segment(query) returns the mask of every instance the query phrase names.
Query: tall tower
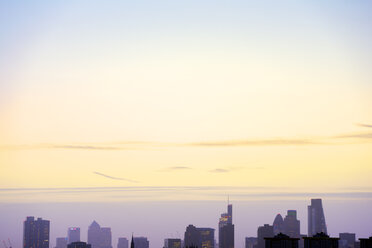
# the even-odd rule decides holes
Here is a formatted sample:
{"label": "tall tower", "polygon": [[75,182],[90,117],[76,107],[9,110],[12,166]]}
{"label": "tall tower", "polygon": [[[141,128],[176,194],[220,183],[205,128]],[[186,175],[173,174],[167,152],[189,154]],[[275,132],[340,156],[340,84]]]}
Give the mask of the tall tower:
{"label": "tall tower", "polygon": [[112,248],[112,240],[111,229],[107,227],[103,227],[101,228],[99,224],[95,221],[94,220],[90,226],[89,225],[88,232],[88,243],[91,244],[92,248]]}
{"label": "tall tower", "polygon": [[225,213],[221,214],[221,216],[219,220],[219,248],[234,248],[234,226],[232,223],[232,204],[228,204],[227,211],[227,213]]}
{"label": "tall tower", "polygon": [[282,217],[281,214],[277,214],[274,220],[273,225],[273,229],[274,235],[276,235],[280,233],[284,233],[284,222]]}
{"label": "tall tower", "polygon": [[23,248],[49,248],[49,240],[50,224],[49,220],[42,220],[42,218],[39,218],[35,221],[34,217],[27,217],[25,221],[24,222],[23,243]]}
{"label": "tall tower", "polygon": [[80,242],[80,228],[78,227],[72,227],[68,228],[68,242],[69,244],[73,242]]}
{"label": "tall tower", "polygon": [[320,199],[311,199],[311,204],[308,208],[308,237],[311,237],[318,233],[324,232],[323,233],[327,234],[327,228],[323,209],[322,204],[322,200]]}
{"label": "tall tower", "polygon": [[284,234],[288,235],[291,238],[300,238],[300,222],[301,221],[297,220],[297,214],[296,210],[289,210],[287,211],[287,215],[284,219]]}

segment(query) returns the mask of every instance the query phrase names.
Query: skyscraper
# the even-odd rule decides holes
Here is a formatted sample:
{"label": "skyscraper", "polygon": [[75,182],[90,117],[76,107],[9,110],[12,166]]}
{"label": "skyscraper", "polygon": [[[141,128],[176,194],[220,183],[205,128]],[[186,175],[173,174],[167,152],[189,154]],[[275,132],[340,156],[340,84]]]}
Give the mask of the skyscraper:
{"label": "skyscraper", "polygon": [[186,227],[186,229],[184,237],[184,246],[185,248],[189,247],[193,247],[197,246],[200,248],[200,234],[196,227],[194,225],[190,225]]}
{"label": "skyscraper", "polygon": [[165,239],[164,242],[164,248],[181,248],[181,239]]}
{"label": "skyscraper", "polygon": [[273,228],[273,226],[267,224],[263,224],[265,225],[263,226],[258,227],[257,234],[257,248],[265,248],[265,242],[264,238],[267,238],[274,237]]}
{"label": "skyscraper", "polygon": [[134,237],[133,239],[135,248],[149,248],[149,242],[147,238],[145,237]]}
{"label": "skyscraper", "polygon": [[201,243],[199,247],[202,248],[215,248],[214,241],[214,232],[215,230],[211,228],[197,228],[200,234],[200,243]]}
{"label": "skyscraper", "polygon": [[311,199],[311,204],[308,208],[308,236],[310,237],[318,233],[324,232],[323,233],[327,234],[327,228],[323,209],[322,204],[322,200],[320,199]]}
{"label": "skyscraper", "polygon": [[42,218],[39,218],[35,221],[34,217],[27,217],[25,221],[24,220],[23,244],[23,248],[49,248],[49,238],[50,224],[49,220],[42,220]]}
{"label": "skyscraper", "polygon": [[68,243],[77,242],[81,241],[80,240],[80,228],[78,227],[72,227],[68,228]]}
{"label": "skyscraper", "polygon": [[282,217],[281,214],[277,214],[274,220],[273,225],[273,229],[274,235],[276,235],[280,233],[284,233],[284,222]]}
{"label": "skyscraper", "polygon": [[227,213],[222,213],[219,222],[219,248],[234,248],[234,226],[232,223],[232,204],[228,204],[228,209]]}
{"label": "skyscraper", "polygon": [[264,238],[265,240],[265,248],[298,248],[298,244],[299,238],[291,238],[287,235],[280,233],[279,234],[273,237],[269,238]]}
{"label": "skyscraper", "polygon": [[284,231],[283,233],[287,235],[291,238],[300,238],[300,222],[301,221],[297,220],[297,214],[296,210],[289,210],[288,209],[287,214],[284,219],[284,224],[283,222]]}
{"label": "skyscraper", "polygon": [[119,237],[118,240],[117,248],[129,248],[128,246],[129,242],[127,238],[123,237]]}
{"label": "skyscraper", "polygon": [[193,225],[189,225],[186,229],[184,239],[184,247],[195,247],[195,246],[199,248],[214,248],[214,229],[210,228],[197,228]]}
{"label": "skyscraper", "polygon": [[99,224],[95,221],[94,220],[90,226],[89,225],[88,232],[88,243],[92,245],[92,248],[112,248],[112,244],[111,246],[112,240],[111,229],[106,227],[107,228],[101,228]]}

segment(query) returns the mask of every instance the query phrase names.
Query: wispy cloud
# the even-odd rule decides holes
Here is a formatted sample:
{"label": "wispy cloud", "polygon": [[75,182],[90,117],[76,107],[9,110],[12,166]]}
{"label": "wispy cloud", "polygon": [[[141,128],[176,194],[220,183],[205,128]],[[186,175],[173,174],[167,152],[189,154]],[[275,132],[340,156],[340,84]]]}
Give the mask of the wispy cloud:
{"label": "wispy cloud", "polygon": [[346,138],[367,139],[372,139],[372,133],[355,133],[353,134],[347,134],[343,135],[335,136],[335,138]]}
{"label": "wispy cloud", "polygon": [[292,139],[278,138],[276,139],[245,139],[241,140],[221,141],[200,142],[194,143],[190,143],[186,145],[193,146],[218,147],[227,146],[273,146],[304,145],[324,144],[326,143],[318,141],[314,140],[306,139]]}
{"label": "wispy cloud", "polygon": [[98,175],[101,176],[114,180],[118,180],[130,182],[134,183],[138,183],[139,182],[134,180],[123,178],[110,176],[99,172],[94,171],[93,173]]}
{"label": "wispy cloud", "polygon": [[372,125],[370,124],[366,124],[358,123],[355,125],[363,127],[372,128]]}
{"label": "wispy cloud", "polygon": [[230,171],[230,170],[220,168],[216,168],[216,169],[211,170],[208,172],[217,173],[226,173]]}

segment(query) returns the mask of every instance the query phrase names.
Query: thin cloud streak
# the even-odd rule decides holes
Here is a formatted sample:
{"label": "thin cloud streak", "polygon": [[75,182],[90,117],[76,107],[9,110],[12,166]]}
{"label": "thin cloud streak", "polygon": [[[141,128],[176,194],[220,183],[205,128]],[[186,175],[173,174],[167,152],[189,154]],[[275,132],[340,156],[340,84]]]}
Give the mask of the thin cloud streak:
{"label": "thin cloud streak", "polygon": [[222,146],[274,146],[278,146],[299,145],[314,145],[325,144],[324,142],[314,141],[316,140],[302,139],[284,139],[278,138],[280,139],[276,139],[248,140],[250,139],[242,140],[220,141],[210,142],[206,142],[190,143],[185,145],[192,146],[201,146],[210,147],[217,146],[215,147]]}
{"label": "thin cloud streak", "polygon": [[124,178],[114,177],[98,172],[94,171],[93,173],[98,175],[101,176],[111,179],[115,180],[128,181],[126,182],[138,183],[138,181],[133,180]]}
{"label": "thin cloud streak", "polygon": [[372,128],[372,125],[370,124],[366,124],[358,123],[355,125],[362,127]]}
{"label": "thin cloud streak", "polygon": [[348,138],[367,139],[372,139],[372,133],[356,133],[354,134],[349,134],[337,136],[334,138],[342,139]]}
{"label": "thin cloud streak", "polygon": [[210,170],[210,172],[215,173],[226,173],[231,171],[229,170],[228,170],[220,168],[215,168],[217,169]]}

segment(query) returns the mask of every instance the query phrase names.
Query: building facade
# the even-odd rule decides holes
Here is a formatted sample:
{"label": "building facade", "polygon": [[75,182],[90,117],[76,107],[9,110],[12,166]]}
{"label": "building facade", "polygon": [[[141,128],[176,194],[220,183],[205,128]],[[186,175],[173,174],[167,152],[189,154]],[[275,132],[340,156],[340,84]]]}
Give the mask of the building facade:
{"label": "building facade", "polygon": [[35,220],[34,217],[27,217],[25,221],[24,220],[23,239],[23,248],[49,248],[49,242],[50,224],[49,220],[44,220],[41,218],[37,218],[39,219]]}
{"label": "building facade", "polygon": [[269,238],[274,237],[273,226],[268,224],[264,224],[264,226],[262,226],[258,227],[257,234],[257,248],[265,248],[265,239],[263,238]]}
{"label": "building facade", "polygon": [[314,235],[318,233],[323,233],[327,234],[327,230],[324,212],[323,210],[322,201],[321,199],[311,199],[311,205],[308,206],[308,237],[312,237]]}
{"label": "building facade", "polygon": [[291,238],[300,238],[300,222],[297,218],[297,211],[295,210],[288,210],[283,222],[284,234],[288,235]]}
{"label": "building facade", "polygon": [[225,213],[221,214],[221,216],[219,220],[219,238],[218,242],[219,248],[234,248],[234,226],[232,223],[232,204],[228,204],[227,213]]}
{"label": "building facade", "polygon": [[103,227],[102,229],[100,226],[96,221],[93,221],[91,225],[89,226],[88,231],[88,244],[89,244],[94,248],[112,248],[112,241],[111,228]]}
{"label": "building facade", "polygon": [[78,227],[71,227],[69,228],[68,229],[68,243],[76,242],[80,242],[80,228]]}

